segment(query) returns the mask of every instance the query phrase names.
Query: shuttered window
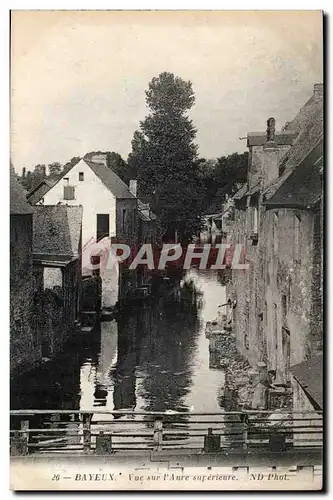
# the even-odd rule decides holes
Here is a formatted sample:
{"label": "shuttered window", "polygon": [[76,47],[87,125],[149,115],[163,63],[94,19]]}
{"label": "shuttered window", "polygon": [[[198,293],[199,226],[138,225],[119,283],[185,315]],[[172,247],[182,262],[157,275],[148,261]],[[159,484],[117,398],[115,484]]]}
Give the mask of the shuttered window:
{"label": "shuttered window", "polygon": [[75,190],[74,186],[71,186],[68,185],[64,186],[64,200],[74,200],[75,198]]}

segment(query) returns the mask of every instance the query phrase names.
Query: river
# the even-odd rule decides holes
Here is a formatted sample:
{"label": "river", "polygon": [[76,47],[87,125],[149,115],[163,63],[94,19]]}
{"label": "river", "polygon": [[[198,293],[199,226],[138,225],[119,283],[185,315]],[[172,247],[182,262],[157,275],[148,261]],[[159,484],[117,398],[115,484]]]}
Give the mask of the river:
{"label": "river", "polygon": [[209,369],[209,342],[205,335],[205,323],[216,318],[220,305],[225,303],[225,289],[220,283],[216,272],[190,269],[184,277],[178,290],[169,297],[154,303],[133,307],[111,321],[101,323],[92,334],[66,346],[64,352],[35,370],[11,383],[11,408],[16,409],[69,409],[92,410],[97,408],[111,410],[159,411],[220,412],[219,395],[224,383],[224,373],[220,370]]}

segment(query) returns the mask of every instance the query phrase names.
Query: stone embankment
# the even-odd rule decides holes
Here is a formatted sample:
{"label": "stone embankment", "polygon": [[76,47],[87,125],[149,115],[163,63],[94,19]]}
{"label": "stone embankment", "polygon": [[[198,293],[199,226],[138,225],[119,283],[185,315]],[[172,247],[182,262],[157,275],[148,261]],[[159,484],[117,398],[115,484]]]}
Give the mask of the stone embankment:
{"label": "stone embankment", "polygon": [[[212,322],[207,322],[206,327],[206,336],[209,340],[209,364],[211,369],[221,369],[225,374],[225,383],[219,396],[220,405],[227,411],[237,411],[251,409],[254,390],[254,381],[258,372],[237,352],[235,335],[232,330],[232,322],[224,315],[220,314],[216,320]],[[274,398],[274,404],[270,407],[273,411],[277,409],[292,409],[292,397],[288,396],[287,392],[279,396],[277,392]]]}

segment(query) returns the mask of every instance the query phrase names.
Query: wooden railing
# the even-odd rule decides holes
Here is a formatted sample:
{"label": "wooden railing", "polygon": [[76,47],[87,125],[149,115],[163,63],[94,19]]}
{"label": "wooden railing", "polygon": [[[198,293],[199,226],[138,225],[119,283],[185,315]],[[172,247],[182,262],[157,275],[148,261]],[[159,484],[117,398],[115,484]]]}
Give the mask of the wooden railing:
{"label": "wooden railing", "polygon": [[115,411],[97,409],[93,411],[69,410],[14,410],[10,412],[11,418],[11,455],[26,455],[32,453],[63,453],[108,454],[116,452],[139,451],[145,450],[156,451],[181,449],[186,450],[199,450],[210,453],[233,449],[253,450],[264,449],[279,452],[283,452],[289,449],[321,449],[323,442],[323,425],[321,412],[276,413],[261,411],[224,412],[218,413],[158,412],[135,412],[127,410]]}

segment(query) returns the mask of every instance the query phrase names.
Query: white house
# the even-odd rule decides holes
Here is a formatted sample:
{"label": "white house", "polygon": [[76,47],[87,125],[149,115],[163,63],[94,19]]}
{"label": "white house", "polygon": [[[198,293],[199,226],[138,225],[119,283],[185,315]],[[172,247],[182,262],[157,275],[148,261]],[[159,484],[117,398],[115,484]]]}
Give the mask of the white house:
{"label": "white house", "polygon": [[[123,243],[135,245],[137,241],[137,199],[127,186],[112,170],[106,166],[106,154],[88,154],[59,179],[42,197],[36,204],[53,205],[63,204],[72,206],[80,204],[83,208],[82,231],[82,248],[104,238],[115,238]],[[102,296],[102,307],[108,307],[114,305],[118,298],[118,269],[102,270],[103,289]],[[83,261],[83,275],[87,273]]]}

